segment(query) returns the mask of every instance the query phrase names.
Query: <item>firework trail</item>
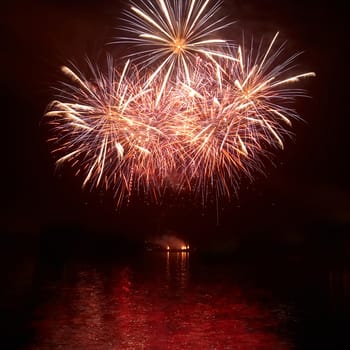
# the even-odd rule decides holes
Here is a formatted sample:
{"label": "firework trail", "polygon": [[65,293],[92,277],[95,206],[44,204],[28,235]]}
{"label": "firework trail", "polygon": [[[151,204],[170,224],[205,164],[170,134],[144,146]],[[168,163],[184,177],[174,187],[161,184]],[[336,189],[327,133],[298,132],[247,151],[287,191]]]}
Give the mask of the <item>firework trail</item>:
{"label": "firework trail", "polygon": [[283,149],[285,136],[290,136],[291,121],[299,118],[292,105],[296,97],[303,96],[303,90],[290,88],[290,84],[304,77],[314,76],[313,72],[290,75],[297,54],[283,61],[284,45],[276,45],[278,32],[263,52],[261,43],[257,53],[250,47],[222,45],[225,41],[209,37],[224,27],[223,20],[212,20],[213,15],[217,13],[220,3],[215,3],[210,7],[209,0],[173,1],[159,0],[155,2],[142,1],[139,6],[134,3],[126,14],[128,31],[137,33],[136,37],[122,37],[120,42],[131,43],[142,49],[133,55],[143,60],[143,65],[133,64],[128,60],[122,69],[117,69],[112,58],[107,57],[107,72],[103,73],[89,61],[89,75],[82,74],[76,67],[70,68],[65,66],[61,69],[70,81],[61,85],[57,99],[50,104],[46,116],[53,127],[54,135],[51,139],[57,159],[57,164],[70,163],[83,178],[83,187],[113,189],[118,207],[134,195],[142,194],[159,203],[169,188],[174,192],[188,192],[205,204],[210,198],[229,199],[237,193],[242,175],[252,180],[255,173],[264,171],[265,159],[270,159],[271,151],[275,148]]}

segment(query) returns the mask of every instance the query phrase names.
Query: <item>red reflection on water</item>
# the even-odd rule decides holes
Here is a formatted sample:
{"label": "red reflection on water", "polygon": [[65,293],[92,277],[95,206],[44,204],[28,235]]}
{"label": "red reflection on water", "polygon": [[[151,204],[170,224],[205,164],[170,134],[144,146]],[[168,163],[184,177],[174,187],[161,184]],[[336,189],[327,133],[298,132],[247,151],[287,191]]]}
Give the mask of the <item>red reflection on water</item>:
{"label": "red reflection on water", "polygon": [[138,269],[127,267],[113,271],[107,274],[87,267],[78,269],[77,278],[74,284],[69,283],[59,287],[56,296],[40,308],[35,326],[38,336],[35,348],[44,349],[223,349],[251,350],[256,349],[290,349],[290,343],[279,334],[279,327],[281,322],[271,310],[263,306],[258,300],[248,301],[240,287],[231,283],[224,283],[192,282],[190,276],[189,253],[161,253],[151,259],[150,264]]}

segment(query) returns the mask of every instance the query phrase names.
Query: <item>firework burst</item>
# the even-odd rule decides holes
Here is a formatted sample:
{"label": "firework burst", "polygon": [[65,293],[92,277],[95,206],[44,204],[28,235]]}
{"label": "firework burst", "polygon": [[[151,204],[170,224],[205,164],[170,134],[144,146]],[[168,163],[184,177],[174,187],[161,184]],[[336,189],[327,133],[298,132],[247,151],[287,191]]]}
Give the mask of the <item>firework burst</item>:
{"label": "firework burst", "polygon": [[58,166],[66,162],[77,168],[76,175],[83,172],[84,176],[83,186],[113,188],[118,196],[118,204],[122,201],[126,195],[130,195],[132,188],[136,186],[146,191],[149,187],[149,183],[157,178],[153,172],[154,167],[149,165],[149,154],[158,150],[156,141],[162,133],[149,118],[146,125],[144,120],[148,117],[147,113],[135,112],[143,100],[149,101],[150,97],[144,98],[151,91],[143,89],[137,82],[138,73],[134,67],[131,74],[128,61],[120,73],[114,67],[113,59],[108,58],[108,71],[106,76],[89,62],[91,79],[87,79],[83,74],[76,69],[72,70],[66,66],[62,67],[63,73],[70,79],[71,83],[63,83],[59,91],[59,99],[52,102],[46,115],[54,127],[56,136],[48,140],[56,145],[53,153],[61,155],[56,162]]}
{"label": "firework burst", "polygon": [[264,159],[270,158],[272,148],[284,148],[284,138],[291,135],[289,129],[293,120],[299,118],[296,112],[291,106],[297,96],[304,96],[303,90],[289,88],[288,85],[304,77],[315,76],[313,72],[291,75],[287,75],[292,67],[296,54],[284,61],[279,58],[283,52],[283,44],[273,51],[274,44],[278,36],[278,32],[268,46],[265,52],[256,54],[251,50],[246,51],[243,47],[238,47],[236,55],[237,60],[226,59],[230,55],[235,54],[232,50],[226,52],[216,63],[199,61],[193,74],[191,85],[187,85],[184,78],[180,88],[183,100],[188,101],[188,106],[184,114],[186,120],[190,120],[189,127],[183,129],[186,135],[183,139],[186,144],[187,153],[186,174],[192,184],[194,193],[200,193],[203,201],[207,200],[208,193],[215,193],[215,197],[225,197],[230,198],[232,192],[236,192],[243,174],[253,180],[253,173],[264,171]]}
{"label": "firework burst", "polygon": [[223,55],[221,48],[227,45],[226,41],[217,37],[218,32],[229,25],[218,13],[221,5],[221,1],[210,4],[210,0],[158,0],[154,1],[140,1],[139,4],[132,2],[129,10],[125,12],[124,20],[126,24],[122,28],[129,36],[118,38],[117,42],[133,44],[138,50],[128,56],[142,62],[142,67],[155,66],[154,72],[148,81],[149,84],[157,75],[164,72],[162,79],[170,77],[174,71],[176,76],[180,71],[184,73],[188,84],[192,81],[191,76],[191,69],[198,55],[214,60]]}
{"label": "firework burst", "polygon": [[[251,48],[227,46],[218,47],[225,41],[209,37],[225,25],[221,20],[211,20],[218,10],[219,2],[209,8],[209,1],[194,0],[173,2],[159,0],[154,3],[143,1],[139,6],[133,3],[127,16],[129,27],[125,28],[138,34],[136,38],[122,38],[121,42],[132,42],[143,49],[134,55],[143,59],[144,65],[132,65],[129,60],[122,69],[118,70],[110,56],[107,60],[107,72],[103,73],[89,61],[89,75],[84,75],[76,68],[63,67],[62,71],[69,79],[70,83],[62,83],[57,100],[52,102],[46,115],[56,134],[50,140],[54,145],[53,153],[57,155],[57,164],[70,163],[83,178],[83,187],[113,189],[118,207],[134,194],[143,194],[158,203],[169,188],[176,193],[185,191],[200,199],[203,205],[211,198],[230,198],[237,193],[242,175],[252,180],[255,173],[264,171],[264,159],[270,159],[271,149],[284,147],[284,139],[290,135],[291,121],[299,118],[292,105],[296,97],[304,95],[303,90],[289,88],[290,84],[304,77],[315,76],[313,72],[293,75],[295,55],[283,60],[284,45],[276,45],[278,32],[264,50],[262,42],[257,53]],[[154,71],[150,68],[155,63]]]}

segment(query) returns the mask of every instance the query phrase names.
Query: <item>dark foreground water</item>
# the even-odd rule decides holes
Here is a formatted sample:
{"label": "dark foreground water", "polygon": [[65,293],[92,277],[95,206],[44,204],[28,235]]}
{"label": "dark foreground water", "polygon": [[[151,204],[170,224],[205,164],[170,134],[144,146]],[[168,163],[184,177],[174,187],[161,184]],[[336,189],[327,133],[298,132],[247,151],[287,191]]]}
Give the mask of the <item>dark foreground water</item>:
{"label": "dark foreground water", "polygon": [[243,350],[258,349],[274,350],[281,349],[348,349],[350,278],[349,269],[345,264],[313,263],[300,257],[267,262],[266,260],[242,261],[204,257],[197,252],[183,253],[143,252],[129,259],[81,259],[46,257],[33,262],[24,257],[22,261],[8,259],[13,276],[6,281],[11,289],[1,297],[4,306],[6,342],[0,348],[49,349],[237,349]]}

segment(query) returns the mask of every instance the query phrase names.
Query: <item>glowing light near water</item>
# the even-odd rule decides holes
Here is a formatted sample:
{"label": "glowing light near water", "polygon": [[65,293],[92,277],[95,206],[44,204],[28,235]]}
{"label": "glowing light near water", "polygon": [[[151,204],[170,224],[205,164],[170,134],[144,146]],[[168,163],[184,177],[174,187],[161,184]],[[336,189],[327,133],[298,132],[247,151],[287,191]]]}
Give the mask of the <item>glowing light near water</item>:
{"label": "glowing light near water", "polygon": [[190,251],[190,245],[185,242],[181,239],[177,237],[172,234],[167,234],[160,237],[145,241],[146,249],[149,251],[160,251],[175,252],[179,252],[186,253]]}
{"label": "glowing light near water", "polygon": [[219,2],[210,7],[210,1],[179,1],[174,8],[174,2],[160,0],[153,2],[133,3],[127,15],[128,31],[134,30],[138,37],[122,38],[121,41],[149,47],[134,54],[144,61],[135,65],[129,60],[119,70],[110,56],[107,60],[107,70],[105,74],[89,61],[89,76],[85,76],[75,68],[63,67],[62,71],[70,79],[70,83],[62,83],[58,98],[51,103],[46,114],[54,128],[54,135],[50,140],[54,145],[54,154],[58,154],[57,165],[69,163],[83,179],[83,187],[113,189],[118,207],[134,195],[143,194],[155,202],[160,202],[168,189],[176,193],[186,191],[205,204],[209,198],[228,198],[237,193],[242,176],[252,179],[255,173],[264,171],[263,160],[268,159],[273,148],[283,149],[285,137],[289,135],[292,121],[299,118],[292,105],[296,97],[303,95],[303,91],[288,86],[304,77],[315,76],[313,72],[290,75],[296,55],[285,60],[281,59],[284,47],[276,44],[278,33],[272,38],[265,51],[255,52],[242,46],[223,46],[224,40],[208,38],[224,26],[222,20],[211,20],[219,8]]}

